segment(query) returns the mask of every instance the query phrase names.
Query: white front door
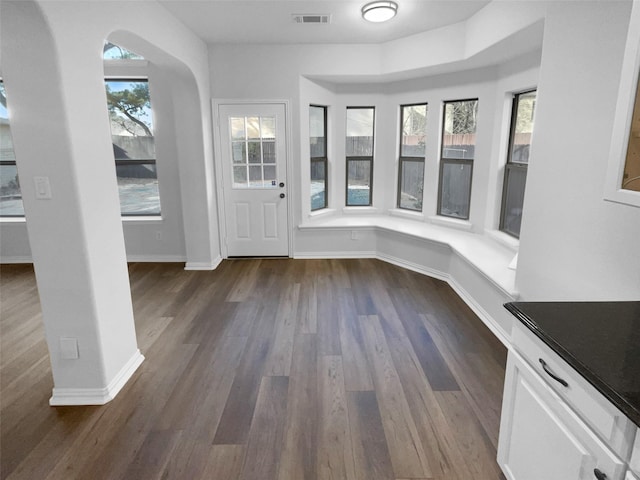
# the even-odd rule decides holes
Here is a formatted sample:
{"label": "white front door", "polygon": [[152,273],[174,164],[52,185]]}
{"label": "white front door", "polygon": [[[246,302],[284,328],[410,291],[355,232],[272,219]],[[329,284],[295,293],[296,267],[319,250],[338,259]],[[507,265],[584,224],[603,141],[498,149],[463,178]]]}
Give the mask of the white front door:
{"label": "white front door", "polygon": [[227,256],[288,256],[288,221],[286,163],[286,117],[284,104],[219,104],[218,108],[224,199]]}

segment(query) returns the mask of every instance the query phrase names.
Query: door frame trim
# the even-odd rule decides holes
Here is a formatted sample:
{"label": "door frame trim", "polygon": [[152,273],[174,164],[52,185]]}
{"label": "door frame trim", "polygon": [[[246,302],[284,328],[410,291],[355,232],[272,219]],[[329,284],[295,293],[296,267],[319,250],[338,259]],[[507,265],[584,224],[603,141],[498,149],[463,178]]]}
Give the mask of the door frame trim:
{"label": "door frame trim", "polygon": [[212,118],[214,149],[214,170],[217,204],[219,241],[222,258],[228,258],[228,250],[226,242],[226,205],[224,191],[224,183],[222,177],[222,151],[221,146],[222,138],[220,126],[219,107],[226,105],[279,105],[284,106],[285,122],[285,148],[286,156],[285,160],[287,180],[287,219],[288,257],[293,258],[293,208],[292,199],[295,193],[291,158],[292,149],[291,144],[291,120],[290,99],[245,99],[223,98],[212,98]]}

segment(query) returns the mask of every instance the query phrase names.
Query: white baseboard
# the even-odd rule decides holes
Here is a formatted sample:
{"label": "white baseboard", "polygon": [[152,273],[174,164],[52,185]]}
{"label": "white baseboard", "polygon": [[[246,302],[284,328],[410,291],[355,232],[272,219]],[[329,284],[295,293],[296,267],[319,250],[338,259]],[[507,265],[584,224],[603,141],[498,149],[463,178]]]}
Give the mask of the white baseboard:
{"label": "white baseboard", "polygon": [[448,282],[451,287],[456,293],[483,322],[505,347],[509,348],[511,345],[510,336],[504,330],[482,306],[453,278],[450,278]]}
{"label": "white baseboard", "polygon": [[144,360],[144,358],[138,349],[134,354],[113,379],[106,388],[53,388],[53,394],[49,401],[50,406],[67,406],[90,405],[103,405],[114,399]]}
{"label": "white baseboard", "polygon": [[381,260],[412,271],[440,280],[449,282],[450,278],[449,274],[441,271],[429,268],[419,264],[415,263],[389,255],[378,253],[375,257]]}
{"label": "white baseboard", "polygon": [[33,263],[32,257],[30,256],[13,256],[9,257],[1,257],[0,260],[0,264],[28,264]]}
{"label": "white baseboard", "polygon": [[354,252],[336,252],[333,251],[329,252],[300,253],[295,254],[293,258],[296,259],[331,259],[336,258],[347,259],[370,258],[378,258],[377,253],[372,251]]}
{"label": "white baseboard", "polygon": [[220,255],[212,262],[186,262],[184,269],[187,270],[195,270],[193,271],[202,270],[215,270],[219,266],[223,259]]}
{"label": "white baseboard", "polygon": [[181,263],[185,261],[184,255],[148,255],[144,254],[140,255],[134,255],[127,255],[127,262],[138,262],[143,263],[148,262],[171,263]]}

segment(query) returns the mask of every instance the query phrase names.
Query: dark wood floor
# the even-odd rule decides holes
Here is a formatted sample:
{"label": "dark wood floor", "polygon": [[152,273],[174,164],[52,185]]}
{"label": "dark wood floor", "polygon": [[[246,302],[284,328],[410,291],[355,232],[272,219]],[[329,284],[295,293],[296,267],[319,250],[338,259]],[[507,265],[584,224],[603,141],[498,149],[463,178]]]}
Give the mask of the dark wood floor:
{"label": "dark wood floor", "polygon": [[1,476],[8,479],[288,479],[394,479],[489,480],[502,478],[495,460],[506,350],[445,283],[375,260],[277,260],[227,260],[214,272],[185,272],[179,264],[131,264],[130,275],[139,347],[147,359],[114,401],[102,407],[48,407],[52,381],[33,271],[30,266],[3,266],[1,280],[0,354]]}

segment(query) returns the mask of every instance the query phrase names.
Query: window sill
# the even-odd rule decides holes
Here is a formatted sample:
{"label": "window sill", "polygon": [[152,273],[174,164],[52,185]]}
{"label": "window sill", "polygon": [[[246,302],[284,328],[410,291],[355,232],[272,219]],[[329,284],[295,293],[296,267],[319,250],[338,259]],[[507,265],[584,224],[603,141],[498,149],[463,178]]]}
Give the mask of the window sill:
{"label": "window sill", "polygon": [[313,211],[311,211],[308,216],[308,218],[315,218],[322,217],[334,214],[336,211],[335,209],[327,208],[322,208],[324,209],[320,209]]}
{"label": "window sill", "polygon": [[377,208],[369,206],[364,206],[360,207],[356,206],[351,206],[347,207],[343,207],[342,212],[343,214],[347,215],[370,214],[376,214],[380,212]]}
{"label": "window sill", "polygon": [[462,220],[440,216],[430,216],[428,218],[431,223],[456,229],[466,231],[472,231],[473,227],[473,224],[467,220]]}
{"label": "window sill", "polygon": [[132,224],[138,223],[143,224],[156,223],[160,224],[163,220],[161,216],[122,216],[121,218],[123,223]]}
{"label": "window sill", "polygon": [[518,239],[498,230],[486,230],[485,233],[489,238],[517,253],[519,248],[519,239]]}
{"label": "window sill", "polygon": [[17,224],[22,223],[26,223],[26,218],[24,217],[0,217],[0,223],[15,223]]}
{"label": "window sill", "polygon": [[391,216],[400,217],[411,219],[417,221],[424,221],[425,215],[421,212],[408,210],[404,209],[395,208],[388,211]]}

